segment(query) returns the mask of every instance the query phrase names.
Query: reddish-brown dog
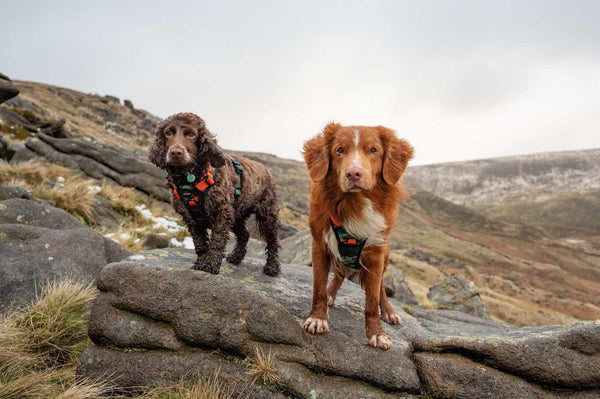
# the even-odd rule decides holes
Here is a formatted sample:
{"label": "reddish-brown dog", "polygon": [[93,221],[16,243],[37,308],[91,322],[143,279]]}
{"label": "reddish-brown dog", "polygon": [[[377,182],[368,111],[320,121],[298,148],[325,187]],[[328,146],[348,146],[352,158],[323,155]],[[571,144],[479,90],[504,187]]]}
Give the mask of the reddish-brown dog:
{"label": "reddish-brown dog", "polygon": [[[324,128],[323,133],[304,143],[304,157],[311,177],[310,190],[311,194],[309,222],[312,234],[313,302],[309,317],[303,327],[312,334],[328,333],[328,307],[333,304],[338,290],[350,270],[345,248],[339,246],[341,241],[345,243],[363,243],[362,251],[355,259],[360,271],[361,280],[366,292],[365,320],[367,338],[370,345],[388,350],[392,342],[381,326],[379,308],[383,320],[391,324],[399,324],[400,318],[389,303],[382,280],[389,258],[389,236],[394,225],[398,207],[405,194],[399,182],[408,162],[412,158],[413,150],[409,143],[396,137],[393,131],[384,127],[347,126],[331,123]],[[333,266],[333,278],[327,287],[328,273]]]}

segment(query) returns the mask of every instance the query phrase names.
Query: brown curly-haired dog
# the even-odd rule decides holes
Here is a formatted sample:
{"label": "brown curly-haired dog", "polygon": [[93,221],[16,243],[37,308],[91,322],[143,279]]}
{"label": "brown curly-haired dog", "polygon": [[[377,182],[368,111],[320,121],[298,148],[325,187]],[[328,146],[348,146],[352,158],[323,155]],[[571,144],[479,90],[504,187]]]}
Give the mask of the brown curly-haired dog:
{"label": "brown curly-haired dog", "polygon": [[[244,168],[241,174],[242,186],[240,195],[234,195],[239,178],[231,157],[218,146],[213,135],[207,129],[203,120],[193,113],[178,113],[167,118],[158,125],[154,140],[149,149],[149,160],[160,168],[166,170],[171,181],[172,203],[175,209],[182,217],[193,239],[198,258],[192,269],[202,270],[214,274],[218,274],[228,238],[229,230],[233,231],[237,239],[236,246],[226,259],[230,263],[237,265],[244,259],[249,233],[245,226],[245,221],[251,214],[255,214],[260,234],[266,242],[267,260],[263,270],[266,275],[277,276],[280,270],[278,255],[278,198],[274,181],[266,168],[258,163],[237,155],[233,158]],[[204,193],[204,201],[198,201],[201,208],[202,217],[198,217],[195,208],[190,208],[190,202],[184,203],[175,189],[184,186],[191,176],[204,176],[210,165],[216,170],[210,186]],[[209,246],[207,228],[211,230]]]}

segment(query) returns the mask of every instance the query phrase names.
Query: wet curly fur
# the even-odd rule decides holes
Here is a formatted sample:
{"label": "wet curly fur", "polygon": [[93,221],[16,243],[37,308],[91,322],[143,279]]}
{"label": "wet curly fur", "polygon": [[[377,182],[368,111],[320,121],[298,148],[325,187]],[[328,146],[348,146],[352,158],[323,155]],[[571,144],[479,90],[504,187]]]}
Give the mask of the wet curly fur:
{"label": "wet curly fur", "polygon": [[[260,234],[266,242],[266,254],[267,260],[263,270],[266,275],[277,276],[280,270],[278,255],[278,198],[275,185],[272,177],[265,167],[258,163],[237,155],[233,157],[240,162],[243,167],[241,196],[234,198],[234,190],[239,178],[229,157],[217,144],[215,138],[207,129],[203,120],[193,113],[178,113],[162,121],[157,127],[154,140],[149,148],[149,160],[158,167],[168,172],[175,181],[185,181],[185,176],[190,172],[199,177],[210,163],[216,169],[215,184],[207,190],[204,204],[208,221],[194,220],[184,204],[172,195],[172,203],[177,213],[181,215],[193,239],[197,256],[197,260],[192,268],[214,274],[218,274],[230,231],[236,235],[236,246],[226,259],[231,264],[240,264],[246,253],[249,233],[245,226],[246,220],[251,214],[255,214]],[[183,164],[179,164],[170,159],[169,151],[176,139],[187,147],[183,151],[190,161]],[[178,138],[172,131],[182,132],[183,138]],[[170,137],[165,136],[166,128]],[[211,229],[210,238],[207,229]]]}

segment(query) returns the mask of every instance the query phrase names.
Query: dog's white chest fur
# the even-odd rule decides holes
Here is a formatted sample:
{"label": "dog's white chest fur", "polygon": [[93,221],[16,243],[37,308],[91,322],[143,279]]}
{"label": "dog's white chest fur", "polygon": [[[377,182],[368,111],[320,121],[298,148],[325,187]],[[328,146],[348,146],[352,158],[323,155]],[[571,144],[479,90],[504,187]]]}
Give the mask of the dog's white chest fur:
{"label": "dog's white chest fur", "polygon": [[[348,219],[343,223],[343,227],[348,233],[357,238],[368,238],[364,247],[373,246],[379,246],[386,240],[382,233],[387,227],[385,220],[382,214],[375,210],[371,201],[366,198],[360,218],[355,218]],[[336,259],[341,260],[336,237],[331,226],[329,226],[324,233],[324,240],[330,252]]]}

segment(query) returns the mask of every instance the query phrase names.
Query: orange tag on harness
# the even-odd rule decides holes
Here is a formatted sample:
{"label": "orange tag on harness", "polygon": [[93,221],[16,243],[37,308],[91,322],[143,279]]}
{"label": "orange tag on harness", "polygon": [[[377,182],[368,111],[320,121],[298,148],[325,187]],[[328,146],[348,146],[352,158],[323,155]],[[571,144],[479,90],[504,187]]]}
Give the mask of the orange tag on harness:
{"label": "orange tag on harness", "polygon": [[173,193],[178,200],[182,200],[181,199],[176,187],[174,185],[173,189]]}
{"label": "orange tag on harness", "polygon": [[351,245],[356,245],[357,243],[356,239],[355,238],[351,238],[347,240],[347,243]]}
{"label": "orange tag on harness", "polygon": [[202,191],[206,190],[209,186],[209,184],[204,180],[203,180],[196,184],[196,188],[201,191]]}

